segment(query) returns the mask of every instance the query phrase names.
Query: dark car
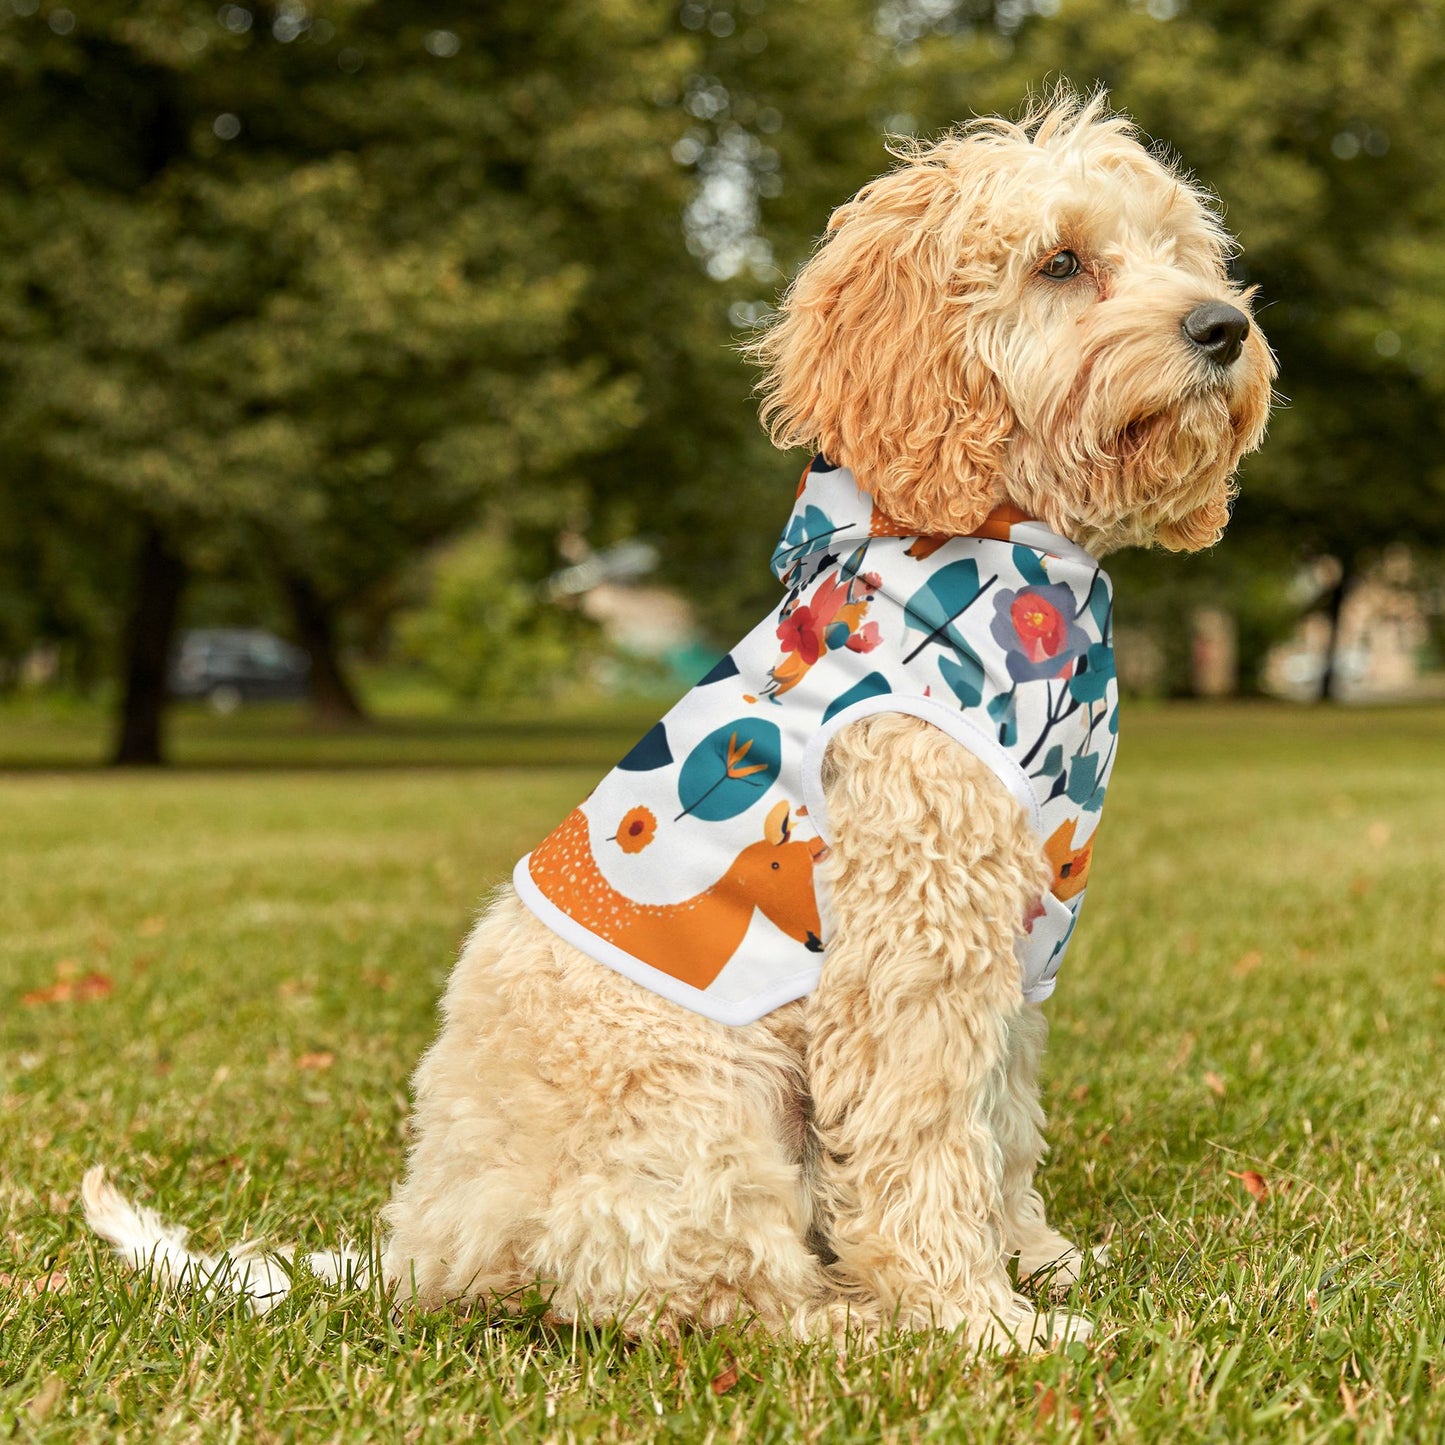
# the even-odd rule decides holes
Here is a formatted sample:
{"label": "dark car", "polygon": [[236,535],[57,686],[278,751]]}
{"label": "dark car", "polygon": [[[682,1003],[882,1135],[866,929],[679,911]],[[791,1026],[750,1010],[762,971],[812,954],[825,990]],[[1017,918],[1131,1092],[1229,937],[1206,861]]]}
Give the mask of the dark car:
{"label": "dark car", "polygon": [[172,696],[184,699],[205,699],[219,712],[232,712],[244,702],[302,698],[307,692],[310,664],[307,653],[271,633],[260,629],[199,629],[184,633],[170,671],[169,685]]}

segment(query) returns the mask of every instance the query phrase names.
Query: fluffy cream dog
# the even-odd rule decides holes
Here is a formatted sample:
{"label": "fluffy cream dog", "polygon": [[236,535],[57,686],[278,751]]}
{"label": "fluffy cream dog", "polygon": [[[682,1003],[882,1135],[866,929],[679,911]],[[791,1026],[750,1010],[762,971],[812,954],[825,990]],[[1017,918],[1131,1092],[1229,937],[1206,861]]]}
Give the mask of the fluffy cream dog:
{"label": "fluffy cream dog", "polygon": [[[718,1023],[661,998],[564,942],[503,887],[471,935],[444,997],[442,1032],[418,1067],[409,1170],[388,1208],[384,1270],[394,1289],[422,1303],[513,1297],[541,1283],[558,1319],[610,1317],[663,1333],[750,1316],[770,1331],[830,1336],[891,1326],[960,1328],[978,1345],[1039,1344],[1088,1332],[1081,1318],[1042,1315],[1011,1287],[1007,1264],[1073,1277],[1080,1253],[1048,1224],[1033,1178],[1044,1148],[1037,1080],[1046,1022],[1022,997],[1014,939],[1053,872],[1020,804],[981,759],[920,718],[885,712],[848,725],[829,745],[823,778],[834,836],[822,867],[834,921],[817,989],[743,1027]],[[1234,467],[1265,430],[1273,360],[1225,266],[1230,244],[1209,201],[1102,104],[1060,96],[1016,124],[990,118],[901,153],[901,163],[840,208],[755,349],[765,369],[764,413],[778,446],[811,446],[866,480],[879,509],[906,531],[966,535],[1008,503],[1096,554],[1124,545],[1210,546],[1226,526]],[[135,1260],[162,1241],[156,1220],[130,1211],[95,1171],[86,1186],[92,1221]]]}

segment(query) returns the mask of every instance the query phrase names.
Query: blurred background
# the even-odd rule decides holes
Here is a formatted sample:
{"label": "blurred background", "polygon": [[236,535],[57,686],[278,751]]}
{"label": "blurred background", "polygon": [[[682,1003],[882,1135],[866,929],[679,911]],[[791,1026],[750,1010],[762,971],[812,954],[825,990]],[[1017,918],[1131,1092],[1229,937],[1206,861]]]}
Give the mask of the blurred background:
{"label": "blurred background", "polygon": [[1268,694],[1302,703],[1445,697],[1445,5],[1436,0],[501,0],[453,7],[367,0],[216,5],[185,0],[0,0],[0,761],[162,761],[176,716],[203,734],[244,718],[336,745],[417,719],[505,720],[682,691],[776,594],[766,563],[804,458],[778,456],[761,437],[738,344],[759,324],[841,200],[888,165],[886,135],[930,134],[975,112],[1008,111],[1053,79],[1100,85],[1225,201],[1287,397],[1262,453],[1247,463],[1231,534],[1210,556],[1119,555],[1119,677],[1129,692],[1160,697]]}

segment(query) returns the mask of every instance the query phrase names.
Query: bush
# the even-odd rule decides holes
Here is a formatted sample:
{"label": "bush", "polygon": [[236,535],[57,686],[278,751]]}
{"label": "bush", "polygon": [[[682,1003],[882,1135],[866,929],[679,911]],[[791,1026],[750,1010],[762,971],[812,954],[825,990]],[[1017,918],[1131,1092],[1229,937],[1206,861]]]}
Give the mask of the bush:
{"label": "bush", "polygon": [[420,666],[461,702],[492,702],[554,695],[565,682],[584,677],[601,653],[601,635],[597,626],[575,609],[547,601],[537,585],[518,575],[515,558],[505,539],[492,531],[472,532],[433,557],[427,567],[426,599],[397,618],[397,635],[404,658]]}

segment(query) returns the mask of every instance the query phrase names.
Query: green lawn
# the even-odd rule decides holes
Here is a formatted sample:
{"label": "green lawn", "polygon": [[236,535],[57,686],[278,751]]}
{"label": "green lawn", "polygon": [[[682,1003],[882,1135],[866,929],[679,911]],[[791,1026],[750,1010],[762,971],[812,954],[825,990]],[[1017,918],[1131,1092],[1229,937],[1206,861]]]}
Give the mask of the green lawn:
{"label": "green lawn", "polygon": [[307,1279],[272,1316],[155,1295],[88,1242],[75,1211],[82,1169],[104,1159],[133,1195],[192,1227],[204,1247],[253,1231],[319,1246],[366,1230],[403,1160],[407,1072],[432,1032],[435,997],[479,899],[641,729],[646,713],[460,726],[437,720],[326,742],[288,718],[187,719],[176,752],[192,768],[157,777],[43,769],[93,756],[91,722],[0,721],[0,757],[33,766],[0,778],[0,1019],[0,1437],[67,1441],[587,1439],[1292,1441],[1445,1440],[1441,1037],[1445,1037],[1445,711],[1132,710],[1085,919],[1055,1001],[1046,1090],[1054,1148],[1044,1185],[1061,1228],[1114,1250],[1079,1291],[1099,1334],[1071,1356],[977,1362],[949,1338],[907,1337],[841,1365],[830,1352],[728,1336],[690,1340],[680,1352],[453,1313],[397,1319],[369,1292],[334,1293]]}

